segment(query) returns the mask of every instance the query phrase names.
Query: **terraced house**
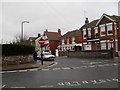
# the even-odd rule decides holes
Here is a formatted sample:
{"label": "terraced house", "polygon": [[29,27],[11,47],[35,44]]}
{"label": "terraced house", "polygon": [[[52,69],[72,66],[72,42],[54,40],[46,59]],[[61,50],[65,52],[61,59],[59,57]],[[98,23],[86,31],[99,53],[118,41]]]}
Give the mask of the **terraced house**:
{"label": "terraced house", "polygon": [[72,30],[74,31],[70,31],[65,34],[60,38],[60,42],[58,48],[58,49],[60,56],[62,55],[66,55],[67,50],[68,51],[79,50],[80,51],[82,47],[82,34],[80,30]]}
{"label": "terraced house", "polygon": [[[114,55],[117,56],[118,56],[118,51],[120,51],[120,16],[112,15],[103,14],[100,18],[100,19],[93,20],[92,22],[89,22],[88,18],[86,18],[85,23],[80,29],[82,30],[82,51],[91,50],[111,50],[109,49],[113,48]],[[114,43],[109,43],[112,41]]]}

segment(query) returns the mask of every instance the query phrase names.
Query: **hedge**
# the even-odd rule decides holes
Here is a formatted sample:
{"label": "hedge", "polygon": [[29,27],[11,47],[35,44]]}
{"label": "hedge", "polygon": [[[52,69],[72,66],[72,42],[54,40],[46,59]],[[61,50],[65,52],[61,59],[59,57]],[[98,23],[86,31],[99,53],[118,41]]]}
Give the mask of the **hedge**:
{"label": "hedge", "polygon": [[3,44],[2,47],[2,55],[8,56],[17,55],[25,55],[32,54],[34,52],[35,48],[33,45],[29,45],[15,44]]}

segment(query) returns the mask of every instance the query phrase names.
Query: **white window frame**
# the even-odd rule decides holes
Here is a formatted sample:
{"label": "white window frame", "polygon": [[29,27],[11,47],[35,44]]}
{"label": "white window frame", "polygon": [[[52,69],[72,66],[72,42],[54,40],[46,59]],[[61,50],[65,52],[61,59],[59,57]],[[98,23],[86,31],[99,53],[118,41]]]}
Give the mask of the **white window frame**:
{"label": "white window frame", "polygon": [[[106,43],[108,42],[105,40],[101,41],[100,40],[101,44],[101,50],[106,50],[107,48]],[[105,42],[105,46],[102,46],[104,44]]]}
{"label": "white window frame", "polygon": [[[111,34],[108,33],[108,31],[112,31],[111,30],[113,31],[112,28],[113,28],[112,23],[108,23],[107,25],[106,23],[107,28],[107,35],[114,35],[113,34],[113,32]],[[108,26],[112,26],[110,27],[111,29],[109,29]]]}
{"label": "white window frame", "polygon": [[86,36],[85,38],[86,33],[86,29],[83,29],[83,39],[86,39],[88,37]]}
{"label": "white window frame", "polygon": [[62,44],[64,44],[64,39],[62,39]]}
{"label": "white window frame", "polygon": [[75,43],[75,37],[72,37],[72,44]]}
{"label": "white window frame", "polygon": [[88,37],[91,37],[91,28],[88,28]]}
{"label": "white window frame", "polygon": [[[94,29],[95,35],[95,37],[98,32],[98,27],[95,27]],[[97,31],[97,32],[96,33],[96,31]]]}
{"label": "white window frame", "polygon": [[67,44],[69,44],[69,38],[67,38]]}
{"label": "white window frame", "polygon": [[[100,26],[100,36],[106,36],[106,34],[102,34],[102,32],[105,32],[105,28],[105,24],[101,25]],[[103,27],[104,29],[102,29]]]}

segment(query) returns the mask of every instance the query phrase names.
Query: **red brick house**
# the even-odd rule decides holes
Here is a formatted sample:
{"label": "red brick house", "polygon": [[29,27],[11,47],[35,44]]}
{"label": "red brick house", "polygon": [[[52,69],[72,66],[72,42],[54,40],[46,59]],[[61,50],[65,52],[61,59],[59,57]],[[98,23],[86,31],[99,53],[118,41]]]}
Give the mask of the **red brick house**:
{"label": "red brick house", "polygon": [[[112,15],[103,14],[100,18],[100,19],[93,20],[93,21],[89,23],[88,18],[86,18],[85,23],[81,28],[80,28],[82,32],[82,49],[83,51],[88,50],[111,50],[109,49],[113,48],[114,54],[116,56],[118,55],[118,51],[120,51],[120,16]],[[113,41],[112,45],[110,44],[110,40],[114,40]]]}
{"label": "red brick house", "polygon": [[38,40],[42,37],[45,41],[43,48],[44,51],[51,51],[51,53],[55,55],[55,52],[57,48],[59,41],[60,36],[61,38],[61,31],[62,30],[58,29],[58,32],[49,32],[47,29],[40,38],[36,39],[36,49],[39,49],[40,47],[39,42],[38,44]]}
{"label": "red brick house", "polygon": [[70,31],[63,35],[60,39],[60,43],[58,47],[59,53],[60,51],[63,52],[68,50],[72,51],[73,50],[81,50],[82,42],[82,35],[80,34],[82,34],[80,30],[72,30],[74,31]]}

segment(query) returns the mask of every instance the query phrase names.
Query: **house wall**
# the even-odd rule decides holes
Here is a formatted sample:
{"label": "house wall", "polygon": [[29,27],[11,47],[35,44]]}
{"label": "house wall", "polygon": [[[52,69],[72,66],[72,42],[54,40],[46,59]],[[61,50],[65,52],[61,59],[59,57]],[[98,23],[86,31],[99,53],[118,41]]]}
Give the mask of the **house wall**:
{"label": "house wall", "polygon": [[57,49],[58,43],[58,41],[49,41],[49,46],[51,51],[52,50],[53,51]]}
{"label": "house wall", "polygon": [[[93,26],[91,29],[91,38],[88,39],[88,28],[86,28],[86,34],[87,38],[82,40],[84,41],[82,43],[86,42],[86,45],[91,45],[91,47],[92,49],[90,50],[97,50],[96,46],[97,48],[97,46],[96,42],[98,42],[98,48],[101,49],[101,47],[102,41],[106,41],[105,44],[106,42],[105,46],[106,44],[105,48],[106,46],[106,50],[110,49],[110,47],[109,49],[110,45],[109,40],[112,39],[113,39],[113,45],[114,49],[113,47],[114,55],[117,56],[117,52],[120,51],[120,39],[117,37],[120,37],[120,22],[117,23],[117,27],[118,31],[117,29],[116,31],[116,25],[115,27],[116,22],[112,22],[112,29],[113,35],[107,35],[108,32],[107,27],[106,23],[107,24],[106,22],[105,26],[105,34],[106,32],[105,36],[101,36],[101,29],[100,25],[96,27],[98,27],[98,33],[99,37],[96,39],[100,39],[98,41],[88,41],[91,40],[95,40],[94,36],[95,38],[95,31]],[[84,43],[82,49],[84,52],[85,48],[85,44]],[[117,33],[118,35],[115,34],[116,32],[117,31]],[[118,41],[119,42],[116,41],[117,39]],[[108,46],[109,44],[109,47]]]}

